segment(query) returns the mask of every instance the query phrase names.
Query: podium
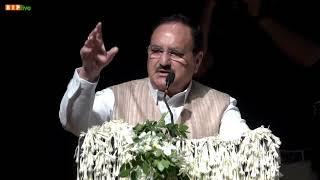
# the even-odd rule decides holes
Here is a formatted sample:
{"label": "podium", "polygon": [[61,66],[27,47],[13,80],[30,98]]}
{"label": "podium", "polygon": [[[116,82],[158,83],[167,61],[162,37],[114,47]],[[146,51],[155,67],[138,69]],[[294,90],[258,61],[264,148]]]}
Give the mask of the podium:
{"label": "podium", "polygon": [[[120,178],[121,172],[124,164],[130,164],[131,168],[140,169],[135,167],[135,163],[129,163],[138,158],[142,158],[137,156],[138,152],[148,153],[156,148],[160,149],[160,154],[169,156],[174,155],[181,158],[179,162],[179,174],[184,173],[188,179],[226,179],[245,180],[249,179],[260,180],[279,179],[280,175],[280,157],[279,150],[281,142],[279,138],[273,135],[270,129],[262,127],[246,132],[244,136],[238,139],[230,141],[223,140],[219,136],[215,136],[198,139],[176,139],[173,144],[162,143],[153,132],[141,134],[137,137],[133,131],[133,127],[121,121],[114,120],[103,124],[103,125],[90,128],[87,132],[80,135],[78,145],[76,151],[77,175],[77,179],[82,180],[87,180],[92,179],[96,180],[117,179],[127,179],[125,178]],[[150,172],[153,170],[146,171],[141,166],[141,176],[137,179],[154,179],[143,172]],[[138,143],[134,142],[136,138],[146,139]],[[152,152],[152,154],[158,157],[156,153]],[[172,162],[178,162],[177,160],[173,160]],[[144,163],[149,162],[146,159]],[[147,165],[152,166],[153,164]]]}

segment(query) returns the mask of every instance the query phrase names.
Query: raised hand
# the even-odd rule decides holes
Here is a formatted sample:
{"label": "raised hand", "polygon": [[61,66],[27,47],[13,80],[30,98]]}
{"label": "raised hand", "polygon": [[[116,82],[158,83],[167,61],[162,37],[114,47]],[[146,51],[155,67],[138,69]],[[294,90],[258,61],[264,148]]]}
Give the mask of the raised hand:
{"label": "raised hand", "polygon": [[82,78],[91,82],[93,82],[97,80],[100,74],[101,70],[111,62],[118,50],[117,46],[112,48],[108,51],[106,51],[105,48],[102,36],[101,23],[102,22],[99,22],[89,35],[87,40],[85,41],[84,45],[81,49],[80,52],[82,63],[82,67],[80,68],[79,75]]}

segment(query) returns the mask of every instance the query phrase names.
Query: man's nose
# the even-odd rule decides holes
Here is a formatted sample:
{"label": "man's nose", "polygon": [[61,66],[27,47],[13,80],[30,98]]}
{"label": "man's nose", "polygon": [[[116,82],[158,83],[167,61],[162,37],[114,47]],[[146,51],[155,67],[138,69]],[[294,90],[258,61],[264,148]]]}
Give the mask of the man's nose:
{"label": "man's nose", "polygon": [[168,65],[172,65],[171,64],[170,54],[166,52],[163,52],[161,55],[160,60],[160,64],[164,66]]}

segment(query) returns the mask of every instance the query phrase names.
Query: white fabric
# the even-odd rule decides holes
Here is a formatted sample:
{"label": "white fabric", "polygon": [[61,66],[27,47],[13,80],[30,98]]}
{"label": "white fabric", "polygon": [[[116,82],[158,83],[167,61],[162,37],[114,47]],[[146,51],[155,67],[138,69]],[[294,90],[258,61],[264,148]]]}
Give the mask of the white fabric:
{"label": "white fabric", "polygon": [[[93,125],[101,124],[105,121],[109,121],[111,116],[115,100],[114,95],[111,89],[107,88],[96,93],[94,92],[98,82],[92,83],[80,78],[76,69],[73,77],[69,83],[60,105],[59,117],[64,128],[78,136],[81,131],[85,130]],[[221,138],[228,140],[239,138],[245,132],[249,129],[244,119],[242,119],[239,110],[236,106],[236,99],[230,97],[230,104],[226,109],[222,117],[219,134]],[[168,104],[173,114],[173,119],[178,119],[183,108],[187,96],[188,96],[191,86],[191,82],[186,90],[175,95],[168,99]],[[153,89],[149,81],[149,85],[151,88],[151,94],[159,108],[161,113],[169,112],[168,111],[163,100],[163,92]],[[168,124],[170,121],[170,114],[168,113],[165,119]]]}

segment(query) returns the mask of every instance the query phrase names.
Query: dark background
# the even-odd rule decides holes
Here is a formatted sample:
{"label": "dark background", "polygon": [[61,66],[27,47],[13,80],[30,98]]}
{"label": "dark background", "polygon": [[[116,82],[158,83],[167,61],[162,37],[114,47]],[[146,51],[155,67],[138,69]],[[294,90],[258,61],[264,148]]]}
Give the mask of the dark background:
{"label": "dark background", "polygon": [[[3,37],[2,60],[3,64],[1,74],[5,99],[10,99],[3,102],[6,106],[3,113],[12,119],[4,122],[5,129],[13,129],[14,138],[7,138],[7,133],[2,135],[8,151],[16,161],[11,160],[7,166],[11,170],[24,169],[22,175],[35,178],[58,179],[75,179],[76,168],[74,161],[74,154],[77,143],[77,138],[62,128],[58,118],[59,104],[68,83],[77,67],[81,66],[79,51],[87,37],[98,21],[103,23],[104,40],[107,47],[118,46],[120,50],[114,60],[102,73],[98,91],[107,86],[146,76],[146,48],[148,44],[152,25],[159,17],[179,12],[190,16],[196,20],[200,17],[203,4],[195,0],[187,1],[173,1],[166,0],[153,2],[127,2],[123,1],[111,2],[96,2],[92,1],[72,3],[54,1],[37,4],[31,1],[22,1],[32,5],[32,13],[0,13]],[[312,103],[319,99],[319,63],[314,67],[306,68],[296,64],[274,46],[269,36],[258,27],[255,21],[248,16],[241,4],[233,6],[231,0],[225,0],[215,11],[213,24],[214,28],[210,37],[210,45],[214,50],[215,60],[214,65],[209,71],[207,75],[198,80],[209,86],[227,93],[238,100],[238,105],[243,117],[252,129],[263,125],[270,128],[282,141],[281,149],[297,149],[312,148],[315,144],[318,130],[312,117]],[[297,32],[314,41],[320,45],[319,10],[320,6],[314,1],[301,1],[279,0],[271,11],[273,17],[284,24],[291,30]]]}

